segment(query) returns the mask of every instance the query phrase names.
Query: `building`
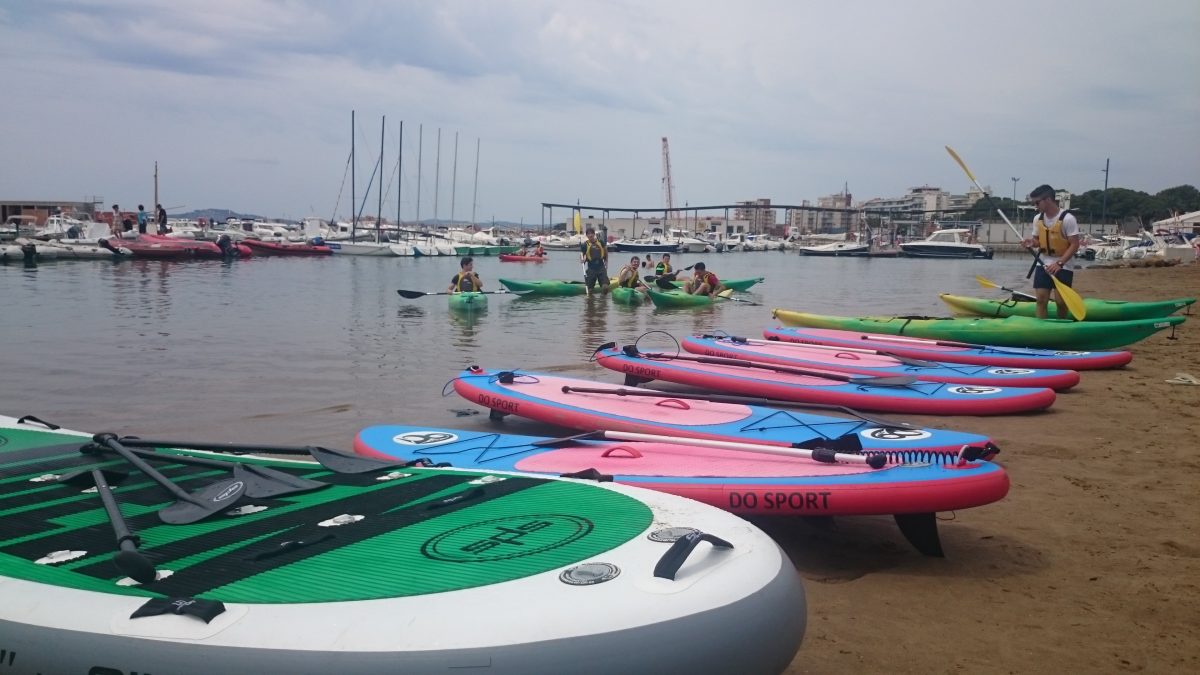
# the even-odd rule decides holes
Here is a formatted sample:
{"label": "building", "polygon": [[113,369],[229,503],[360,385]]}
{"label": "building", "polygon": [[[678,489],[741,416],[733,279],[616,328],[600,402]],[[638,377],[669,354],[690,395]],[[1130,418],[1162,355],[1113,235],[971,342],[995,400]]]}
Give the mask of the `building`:
{"label": "building", "polygon": [[88,215],[88,219],[95,220],[95,202],[84,202],[68,200],[51,200],[47,201],[27,200],[0,200],[0,222],[4,222],[11,216],[33,216],[37,221],[38,226],[43,226],[51,215],[61,214],[71,216],[78,214]]}
{"label": "building", "polygon": [[[964,212],[969,210],[980,200],[984,198],[985,192],[980,190],[972,185],[965,195],[948,195],[947,202],[947,209],[951,211]],[[990,186],[984,189],[990,193]]]}
{"label": "building", "polygon": [[[823,232],[834,232],[851,230],[856,221],[856,214],[844,211],[817,211],[815,216],[816,224],[812,231]],[[817,207],[821,209],[851,209],[853,201],[852,197],[847,188],[840,193],[833,194],[818,198]]]}
{"label": "building", "polygon": [[[950,209],[950,194],[939,187],[925,185],[911,188],[906,195],[894,198],[876,198],[863,202],[859,205],[863,210],[881,212],[894,218],[927,222],[940,218],[942,213]],[[982,198],[981,192],[978,198]]]}
{"label": "building", "polygon": [[747,221],[751,232],[762,233],[770,231],[775,225],[775,211],[771,206],[771,200],[767,198],[762,198],[751,201],[742,201],[736,202],[737,206],[734,213],[733,220],[738,221]]}
{"label": "building", "polygon": [[[810,233],[816,231],[818,224],[818,212],[809,208],[800,208],[798,209],[788,209],[785,214],[785,219],[789,232],[804,233]],[[813,207],[812,203],[808,200],[802,200],[798,206],[805,207]]]}

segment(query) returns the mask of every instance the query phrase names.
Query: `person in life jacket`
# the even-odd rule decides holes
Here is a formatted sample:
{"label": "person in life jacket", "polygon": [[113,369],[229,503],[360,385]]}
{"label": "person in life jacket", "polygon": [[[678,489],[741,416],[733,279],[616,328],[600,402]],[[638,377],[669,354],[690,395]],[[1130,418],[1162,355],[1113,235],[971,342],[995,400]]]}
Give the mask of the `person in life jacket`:
{"label": "person in life jacket", "polygon": [[580,246],[581,260],[585,267],[585,284],[588,294],[592,293],[594,285],[599,284],[602,293],[607,293],[610,281],[607,269],[607,250],[605,244],[597,239],[594,228],[588,227],[585,233],[587,238]]}
{"label": "person in life jacket", "polygon": [[636,255],[631,258],[630,263],[622,267],[617,278],[617,284],[621,287],[641,289],[646,287],[639,275],[641,263],[640,258]]}
{"label": "person in life jacket", "polygon": [[468,291],[483,291],[483,286],[482,281],[479,277],[473,270],[473,257],[463,257],[460,262],[460,272],[452,277],[448,291],[454,293]]}
{"label": "person in life jacket", "polygon": [[660,262],[655,265],[655,274],[659,276],[672,275],[672,268],[670,260],[670,253],[663,253]]}
{"label": "person in life jacket", "polygon": [[706,294],[712,296],[724,289],[717,275],[707,270],[704,262],[697,262],[693,268],[693,276],[689,278],[685,281],[685,289],[688,294]]}
{"label": "person in life jacket", "polygon": [[1068,319],[1068,309],[1057,291],[1052,276],[1069,288],[1073,283],[1073,272],[1064,268],[1080,247],[1080,236],[1079,227],[1074,215],[1060,208],[1055,199],[1055,191],[1051,186],[1043,184],[1032,191],[1028,197],[1037,211],[1029,236],[1021,243],[1027,248],[1037,249],[1044,264],[1037,265],[1034,272],[1033,283],[1037,305],[1036,316],[1040,319],[1047,318],[1049,300],[1053,289],[1058,319]]}
{"label": "person in life jacket", "polygon": [[541,242],[537,242],[534,250],[533,255],[537,257],[544,257],[546,254],[545,250]]}

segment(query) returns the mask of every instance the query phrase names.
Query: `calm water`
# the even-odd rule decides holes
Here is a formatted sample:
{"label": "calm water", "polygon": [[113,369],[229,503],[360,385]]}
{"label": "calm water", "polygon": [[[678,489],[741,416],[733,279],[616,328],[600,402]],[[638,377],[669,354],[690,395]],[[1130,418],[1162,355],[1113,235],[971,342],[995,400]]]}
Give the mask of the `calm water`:
{"label": "calm water", "polygon": [[[0,414],[34,414],[75,429],[190,439],[322,444],[348,448],[354,433],[364,426],[388,422],[472,427],[487,424],[486,415],[458,416],[474,407],[453,394],[443,399],[442,388],[465,365],[562,371],[617,383],[621,376],[586,363],[594,348],[605,341],[631,342],[652,329],[676,334],[718,330],[754,337],[770,324],[772,306],[834,314],[905,313],[946,314],[937,292],[980,294],[976,273],[1011,287],[1021,286],[1028,259],[956,260],[804,258],[789,252],[676,256],[677,267],[703,259],[722,278],[766,276],[766,282],[739,296],[763,306],[730,302],[694,311],[617,306],[605,297],[529,298],[490,296],[489,312],[469,318],[449,311],[443,295],[406,300],[395,289],[444,290],[458,267],[457,258],[257,258],[232,262],[64,261],[28,269],[18,264],[0,265],[0,288],[6,309],[0,317]],[[547,263],[501,263],[495,258],[477,258],[476,267],[490,290],[498,289],[497,278],[582,278],[576,254],[553,251]],[[514,431],[552,431],[510,419]],[[659,335],[640,344],[660,348],[670,345]]]}

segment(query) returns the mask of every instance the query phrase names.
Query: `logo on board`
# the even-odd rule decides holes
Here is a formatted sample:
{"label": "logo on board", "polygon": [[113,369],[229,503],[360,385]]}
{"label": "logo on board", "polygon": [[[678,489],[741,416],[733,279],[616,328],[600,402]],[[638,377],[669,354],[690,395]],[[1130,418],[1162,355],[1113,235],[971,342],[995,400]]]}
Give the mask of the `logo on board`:
{"label": "logo on board", "polygon": [[479,562],[505,560],[537,554],[567,545],[588,535],[594,528],[592,521],[578,516],[559,514],[539,514],[507,517],[477,522],[444,532],[429,539],[422,545],[421,553],[428,558],[449,562]]}
{"label": "logo on board", "polygon": [[417,446],[434,445],[458,440],[458,436],[454,434],[446,432],[429,430],[419,430],[399,434],[393,437],[393,442],[400,445]]}

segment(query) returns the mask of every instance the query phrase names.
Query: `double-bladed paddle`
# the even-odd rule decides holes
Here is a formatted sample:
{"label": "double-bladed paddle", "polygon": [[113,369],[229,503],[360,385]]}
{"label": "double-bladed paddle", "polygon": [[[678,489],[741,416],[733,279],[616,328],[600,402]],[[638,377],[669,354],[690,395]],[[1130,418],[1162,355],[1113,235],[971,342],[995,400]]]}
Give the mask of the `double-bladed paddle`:
{"label": "double-bladed paddle", "polygon": [[[1081,321],[1086,318],[1086,309],[1082,297],[1073,289],[1054,275],[1049,275],[1062,301],[1075,319]],[[982,193],[990,206],[995,210],[1014,233],[1019,240],[1023,239],[1021,234],[1004,213],[994,202],[988,192],[984,190],[960,156],[949,146],[944,146],[947,151],[977,188]],[[1046,265],[1040,253],[1030,247],[1029,251],[1044,270]]]}
{"label": "double-bladed paddle", "polygon": [[140,538],[131,532],[120,510],[117,502],[106,479],[105,471],[95,467],[90,473],[114,532],[119,550],[114,554],[113,562],[120,571],[137,582],[145,584],[156,580],[157,572],[153,564],[138,549]]}
{"label": "double-bladed paddle", "polygon": [[309,456],[326,468],[336,473],[357,474],[386,469],[404,464],[400,461],[390,462],[358,456],[319,446],[304,446],[300,447],[225,443],[179,441],[124,438],[120,443],[133,447],[163,447],[233,453],[253,453]]}
{"label": "double-bladed paddle", "polygon": [[980,275],[976,275],[975,278],[980,285],[986,288],[993,288],[1002,290],[1011,293],[1015,301],[1036,301],[1035,297],[1026,293],[1003,286],[983,277]]}
{"label": "double-bladed paddle", "polygon": [[626,348],[623,352],[626,356],[656,360],[679,360],[744,368],[768,370],[781,373],[798,375],[843,382],[862,386],[899,387],[911,385],[918,382],[917,378],[909,375],[887,376],[856,376],[839,373],[766,363],[720,357],[682,355],[651,352],[640,352]]}
{"label": "double-bladed paddle", "polygon": [[888,429],[905,429],[914,430],[920,428],[907,422],[890,420],[867,414],[849,407],[832,404],[804,403],[774,399],[727,394],[717,392],[705,393],[688,393],[627,389],[622,387],[610,388],[576,387],[565,385],[561,389],[563,393],[583,393],[667,399],[671,398],[746,405],[755,405],[779,408],[832,410],[844,412],[866,422]]}
{"label": "double-bladed paddle", "polygon": [[[458,292],[441,291],[431,292],[418,291],[402,289],[398,289],[397,293],[403,297],[410,299],[414,299],[426,296],[453,295],[457,294]],[[504,294],[523,295],[532,291],[513,291],[503,289],[492,291],[471,291],[483,294]]]}

